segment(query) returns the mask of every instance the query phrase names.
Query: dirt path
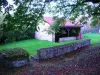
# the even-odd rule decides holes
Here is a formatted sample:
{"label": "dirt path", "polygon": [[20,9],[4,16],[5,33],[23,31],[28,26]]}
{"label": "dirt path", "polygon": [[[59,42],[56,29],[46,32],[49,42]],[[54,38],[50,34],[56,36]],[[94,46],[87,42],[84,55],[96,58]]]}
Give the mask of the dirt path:
{"label": "dirt path", "polygon": [[[82,48],[72,52],[66,54],[61,58],[55,57],[51,59],[39,62],[34,60],[31,60],[31,62],[29,64],[25,66],[20,68],[16,68],[11,70],[11,68],[8,72],[7,70],[2,70],[0,75],[100,75],[100,44],[95,44],[97,45],[93,45],[89,47]],[[96,46],[98,47],[95,47]]]}

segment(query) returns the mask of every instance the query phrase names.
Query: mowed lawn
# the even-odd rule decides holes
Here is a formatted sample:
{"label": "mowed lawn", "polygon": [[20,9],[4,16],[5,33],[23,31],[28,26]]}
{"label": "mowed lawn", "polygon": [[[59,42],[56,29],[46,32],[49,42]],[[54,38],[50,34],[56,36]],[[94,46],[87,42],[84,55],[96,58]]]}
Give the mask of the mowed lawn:
{"label": "mowed lawn", "polygon": [[28,51],[30,55],[36,54],[37,53],[37,49],[38,50],[41,48],[45,48],[54,46],[59,45],[71,43],[76,41],[74,40],[72,40],[64,42],[57,43],[53,42],[51,42],[44,40],[31,39],[29,40],[25,40],[17,42],[7,44],[3,45],[0,46],[0,50],[11,48],[14,48],[19,47],[23,48]]}
{"label": "mowed lawn", "polygon": [[98,33],[99,34],[93,33],[87,33],[89,34],[85,34],[84,33],[83,38],[90,38],[91,40],[91,44],[100,43],[100,34]]}
{"label": "mowed lawn", "polygon": [[[7,44],[3,45],[0,46],[0,50],[11,48],[14,48],[19,47],[23,48],[28,51],[30,55],[36,54],[38,49],[43,48],[52,47],[53,46],[65,44],[71,43],[76,41],[77,40],[72,40],[58,43],[52,42],[41,40],[33,39],[29,39],[31,40],[25,40],[17,42]],[[91,40],[92,45],[93,44],[98,43],[100,42],[100,34],[85,34],[84,33],[83,38],[90,38]]]}

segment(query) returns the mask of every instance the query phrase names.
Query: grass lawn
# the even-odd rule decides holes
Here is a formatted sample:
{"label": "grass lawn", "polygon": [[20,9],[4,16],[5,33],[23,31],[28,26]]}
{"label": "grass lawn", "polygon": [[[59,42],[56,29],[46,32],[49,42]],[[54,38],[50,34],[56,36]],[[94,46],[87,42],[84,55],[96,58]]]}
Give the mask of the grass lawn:
{"label": "grass lawn", "polygon": [[0,50],[11,48],[14,48],[19,47],[23,48],[28,51],[30,55],[36,54],[38,49],[43,48],[52,47],[53,46],[65,44],[71,43],[76,41],[74,40],[72,40],[64,42],[57,43],[53,42],[51,42],[44,40],[31,39],[29,40],[25,40],[17,42],[7,44],[3,45],[0,46]]}
{"label": "grass lawn", "polygon": [[[3,45],[0,46],[0,50],[11,48],[14,48],[19,47],[23,48],[28,51],[30,55],[36,54],[38,49],[43,48],[52,47],[53,46],[65,44],[71,43],[77,41],[75,40],[67,41],[58,43],[52,42],[41,40],[33,39],[29,39],[31,40],[25,40],[17,42],[7,44]],[[94,44],[100,42],[100,34],[85,34],[84,33],[83,38],[88,38],[92,39],[91,43]]]}
{"label": "grass lawn", "polygon": [[90,38],[91,40],[91,44],[100,43],[100,34],[92,33],[87,33],[89,34],[85,34],[84,33],[83,38]]}

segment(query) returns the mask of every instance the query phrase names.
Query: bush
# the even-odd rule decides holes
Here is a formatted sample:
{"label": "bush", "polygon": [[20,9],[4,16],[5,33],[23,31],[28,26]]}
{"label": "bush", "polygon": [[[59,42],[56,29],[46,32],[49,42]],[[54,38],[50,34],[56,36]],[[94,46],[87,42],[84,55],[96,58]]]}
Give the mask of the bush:
{"label": "bush", "polygon": [[0,33],[0,44],[5,44],[14,42],[28,39],[33,39],[34,37],[34,32],[36,31],[29,30],[31,31],[28,30],[27,32],[15,31],[10,31],[6,32],[0,31],[1,35]]}
{"label": "bush", "polygon": [[28,59],[29,59],[29,53],[25,50],[21,48],[13,48],[11,49],[1,50],[0,53],[3,57],[5,60],[12,60],[10,61],[15,60]]}

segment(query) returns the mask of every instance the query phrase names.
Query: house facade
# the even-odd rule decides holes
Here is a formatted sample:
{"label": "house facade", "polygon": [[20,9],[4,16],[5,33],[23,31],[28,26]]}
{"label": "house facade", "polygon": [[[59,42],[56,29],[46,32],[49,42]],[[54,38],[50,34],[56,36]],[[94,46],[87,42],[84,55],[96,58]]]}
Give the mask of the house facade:
{"label": "house facade", "polygon": [[[35,33],[35,38],[41,40],[47,40],[53,42],[55,41],[55,35],[54,34],[50,34],[47,32],[50,27],[50,24],[51,26],[54,22],[54,21],[53,17],[45,17],[44,16],[43,21],[39,22],[38,26],[37,27],[37,31]],[[65,26],[71,27],[75,27],[77,25],[72,23],[71,23],[69,19],[66,19]],[[73,37],[64,37],[59,39],[59,41],[70,40],[75,40],[77,38],[75,37],[71,36]],[[75,22],[78,23],[80,22]]]}

